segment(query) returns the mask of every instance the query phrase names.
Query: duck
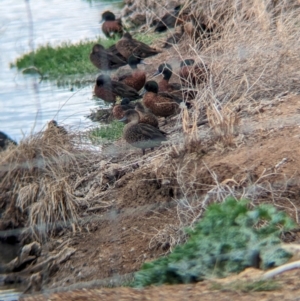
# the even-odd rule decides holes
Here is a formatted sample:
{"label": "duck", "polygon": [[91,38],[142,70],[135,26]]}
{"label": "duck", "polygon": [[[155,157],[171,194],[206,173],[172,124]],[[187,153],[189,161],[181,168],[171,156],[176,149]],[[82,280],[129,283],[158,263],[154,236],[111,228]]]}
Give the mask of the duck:
{"label": "duck", "polygon": [[119,53],[114,45],[107,49],[106,49],[100,44],[95,44],[92,49],[91,53],[90,54],[90,60],[95,67],[104,71],[117,69],[120,67],[127,65],[127,62],[125,58]]}
{"label": "duck", "polygon": [[123,98],[121,101],[121,103],[114,106],[112,111],[113,115],[116,119],[120,119],[124,117],[125,111],[129,110],[130,109],[135,109],[135,105],[129,102],[131,101],[127,98]]}
{"label": "duck", "polygon": [[166,63],[163,63],[159,65],[158,70],[152,75],[155,76],[161,74],[163,75],[163,79],[158,83],[159,91],[160,92],[169,92],[180,91],[181,89],[181,84],[177,83],[169,83],[170,78],[171,78],[173,73],[171,65]]}
{"label": "duck", "polygon": [[140,117],[140,118],[139,122],[142,123],[148,124],[156,128],[160,127],[158,121],[156,117],[149,109],[145,108],[141,102],[137,102],[135,105],[135,109],[138,113]]}
{"label": "duck", "polygon": [[6,134],[4,132],[0,131],[0,151],[2,151],[6,149],[10,144],[15,145],[17,145],[17,143],[13,140]]}
{"label": "duck", "polygon": [[146,80],[146,75],[145,71],[139,70],[136,65],[143,63],[142,59],[137,57],[133,55],[131,55],[128,59],[128,63],[132,70],[132,72],[127,73],[116,78],[118,81],[122,82],[138,91],[142,89],[144,87]]}
{"label": "duck", "polygon": [[124,117],[120,121],[127,123],[123,130],[123,137],[126,141],[128,143],[137,148],[143,149],[142,150],[143,155],[145,155],[145,150],[149,148],[154,151],[154,147],[159,147],[163,141],[167,141],[166,135],[167,134],[157,128],[145,123],[139,123],[140,117],[136,110],[126,110]]}
{"label": "duck", "polygon": [[181,5],[177,5],[172,12],[168,12],[159,20],[160,21],[156,20],[151,24],[154,25],[155,25],[155,27],[154,31],[157,32],[163,32],[170,28],[173,28],[176,24],[176,22],[179,22],[178,16],[181,9]]}
{"label": "duck", "polygon": [[154,81],[147,81],[144,87],[143,98],[143,103],[146,108],[150,109],[153,114],[160,117],[168,117],[172,115],[180,113],[179,103],[183,101],[170,93],[162,92],[158,92],[159,90],[158,84]]}
{"label": "duck", "polygon": [[121,19],[116,19],[115,15],[110,11],[106,11],[102,13],[102,18],[101,22],[105,21],[104,22],[102,25],[102,30],[104,34],[107,38],[115,38],[113,37],[117,34],[122,35],[123,33],[123,27]]}
{"label": "duck", "polygon": [[158,50],[149,46],[148,45],[133,38],[130,33],[126,32],[127,33],[124,33],[121,39],[116,43],[116,47],[119,52],[128,60],[128,58],[132,55],[133,55],[142,59],[155,55],[162,52]]}
{"label": "duck", "polygon": [[102,99],[107,102],[114,103],[116,102],[116,97],[119,96],[123,98],[127,98],[130,100],[135,100],[140,98],[141,97],[137,91],[131,87],[121,82],[116,81],[112,80],[111,79],[108,75],[102,74],[97,77],[96,84],[94,88],[94,93],[97,97]]}
{"label": "duck", "polygon": [[46,131],[51,131],[55,133],[56,134],[63,135],[67,135],[68,133],[66,129],[62,126],[59,126],[57,121],[56,120],[52,120],[48,122],[48,126]]}
{"label": "duck", "polygon": [[198,84],[200,84],[206,81],[207,81],[208,75],[209,70],[207,66],[201,63],[197,63],[196,65],[194,59],[186,59],[182,61],[180,65],[179,76],[181,80],[182,85],[184,86],[188,86],[192,84],[194,86]]}

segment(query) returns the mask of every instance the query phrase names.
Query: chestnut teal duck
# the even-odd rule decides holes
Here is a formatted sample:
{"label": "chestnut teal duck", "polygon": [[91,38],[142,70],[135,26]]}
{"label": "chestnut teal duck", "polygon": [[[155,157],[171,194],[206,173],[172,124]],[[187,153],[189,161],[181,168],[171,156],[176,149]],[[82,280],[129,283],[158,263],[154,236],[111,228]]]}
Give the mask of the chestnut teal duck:
{"label": "chestnut teal duck", "polygon": [[105,35],[107,38],[111,38],[115,36],[117,34],[122,35],[123,33],[123,27],[121,19],[116,19],[115,15],[110,11],[106,11],[102,13],[102,18],[101,22],[104,21],[104,22],[102,25],[102,30]]}
{"label": "chestnut teal duck", "polygon": [[187,59],[183,61],[182,61],[180,65],[179,75],[183,86],[187,86],[200,84],[207,81],[209,70],[207,66],[202,64],[203,63],[196,63],[195,65],[195,61],[192,59]]}
{"label": "chestnut teal duck", "polygon": [[155,32],[163,32],[170,28],[173,28],[176,24],[177,23],[181,23],[179,18],[178,20],[178,16],[181,9],[181,5],[177,5],[172,12],[168,12],[159,20],[154,20],[151,25],[154,26],[155,24]]}
{"label": "chestnut teal duck", "polygon": [[108,75],[102,74],[97,77],[96,84],[94,88],[94,93],[97,97],[102,99],[107,102],[115,103],[116,101],[116,97],[119,96],[122,98],[127,98],[130,100],[135,100],[140,98],[141,97],[136,90],[121,82],[116,81],[112,80],[111,79]]}
{"label": "chestnut teal duck", "polygon": [[142,89],[144,87],[146,80],[146,75],[145,71],[137,69],[137,65],[143,63],[141,58],[136,57],[132,55],[128,58],[128,63],[132,70],[132,72],[127,73],[120,76],[115,79],[133,88],[138,91]]}
{"label": "chestnut teal duck", "polygon": [[179,92],[178,97],[182,96],[181,95],[180,89],[181,91],[181,84],[177,83],[171,83],[169,82],[171,77],[173,73],[171,65],[166,63],[163,63],[159,65],[158,70],[152,75],[155,76],[161,74],[163,75],[163,79],[162,79],[158,82],[159,92],[172,92],[174,91]]}
{"label": "chestnut teal duck", "polygon": [[121,103],[114,106],[112,111],[113,115],[116,119],[120,119],[124,117],[125,111],[129,110],[130,109],[134,109],[135,107],[136,106],[132,103],[129,102],[131,101],[127,98],[123,98],[121,101]]}
{"label": "chestnut teal duck", "polygon": [[67,135],[68,133],[66,129],[62,126],[59,126],[56,120],[52,120],[48,122],[48,126],[47,131],[50,131],[48,130],[55,132],[56,134],[63,135]]}
{"label": "chestnut teal duck", "polygon": [[123,130],[123,138],[130,144],[135,147],[142,149],[143,155],[145,155],[145,150],[149,148],[152,150],[156,147],[160,146],[162,141],[167,141],[166,134],[157,128],[145,123],[139,123],[140,119],[138,112],[135,110],[126,110],[124,117],[120,121],[127,123]]}
{"label": "chestnut teal duck", "polygon": [[13,140],[6,134],[4,132],[0,131],[0,151],[2,151],[6,149],[10,144],[15,145],[17,145],[17,143]]}
{"label": "chestnut teal duck", "polygon": [[162,52],[151,47],[146,44],[135,39],[127,32],[128,33],[124,33],[122,38],[116,43],[116,47],[119,52],[127,59],[132,55],[139,58],[143,59],[157,54]]}
{"label": "chestnut teal duck", "polygon": [[149,109],[145,108],[141,102],[137,102],[135,105],[135,109],[138,113],[140,117],[140,121],[138,122],[152,125],[154,127],[158,128],[159,126],[158,120],[157,118]]}
{"label": "chestnut teal duck", "polygon": [[159,92],[158,84],[154,81],[148,81],[145,85],[143,95],[143,103],[145,107],[151,110],[151,112],[157,116],[163,117],[167,117],[179,113],[180,111],[179,104],[183,101],[174,95],[170,93],[163,92]]}
{"label": "chestnut teal duck", "polygon": [[92,49],[92,51],[90,54],[90,60],[94,66],[104,71],[117,69],[127,64],[127,62],[125,58],[119,53],[114,45],[107,49],[105,49],[102,45],[98,44],[95,44]]}

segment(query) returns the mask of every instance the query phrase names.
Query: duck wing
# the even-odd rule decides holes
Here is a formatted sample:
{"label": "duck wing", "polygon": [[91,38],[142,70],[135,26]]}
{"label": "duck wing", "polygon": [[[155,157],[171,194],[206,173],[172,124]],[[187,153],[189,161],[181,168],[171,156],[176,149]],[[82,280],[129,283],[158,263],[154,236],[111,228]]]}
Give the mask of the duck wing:
{"label": "duck wing", "polygon": [[112,92],[122,97],[123,98],[128,98],[131,100],[135,100],[141,98],[141,97],[137,91],[133,88],[121,82],[113,81],[110,82],[112,83],[111,88]]}
{"label": "duck wing", "polygon": [[158,95],[163,97],[166,98],[171,99],[169,100],[175,102],[179,104],[183,101],[182,98],[180,98],[177,96],[171,93],[167,92],[159,92]]}
{"label": "duck wing", "polygon": [[111,65],[120,67],[126,65],[127,63],[126,59],[115,54],[107,50],[104,50],[100,52],[100,56],[101,60],[107,60],[110,64]]}
{"label": "duck wing", "polygon": [[126,61],[126,58],[123,56],[122,55],[118,50],[116,46],[116,44],[113,45],[106,49],[106,51],[118,57],[124,61]]}
{"label": "duck wing", "polygon": [[166,133],[148,124],[143,123],[139,123],[135,130],[140,134],[140,136],[144,138],[143,140],[163,141],[167,141],[166,134]]}

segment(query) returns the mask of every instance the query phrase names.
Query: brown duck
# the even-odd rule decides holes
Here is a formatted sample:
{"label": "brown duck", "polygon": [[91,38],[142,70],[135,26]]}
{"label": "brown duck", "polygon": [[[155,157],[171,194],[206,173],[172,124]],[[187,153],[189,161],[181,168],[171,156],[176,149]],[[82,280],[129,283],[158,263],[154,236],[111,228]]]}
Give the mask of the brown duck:
{"label": "brown duck", "polygon": [[17,143],[13,140],[6,134],[4,132],[0,131],[0,151],[5,150],[10,144],[17,145]]}
{"label": "brown duck", "polygon": [[67,135],[68,133],[66,129],[62,126],[59,126],[56,120],[52,120],[48,122],[48,124],[47,131],[51,131],[56,134],[63,135]]}
{"label": "brown duck", "polygon": [[150,25],[156,25],[154,31],[157,32],[163,32],[167,30],[169,28],[173,28],[177,22],[179,25],[180,21],[181,20],[177,19],[180,11],[181,9],[181,5],[177,5],[172,12],[168,12],[159,20],[160,21],[156,20]]}
{"label": "brown duck", "polygon": [[115,103],[117,95],[123,98],[127,98],[130,100],[135,100],[140,98],[140,96],[136,90],[132,88],[121,82],[115,81],[113,80],[107,75],[102,74],[97,77],[96,84],[94,88],[94,92],[96,96],[102,99],[107,102]]}
{"label": "brown duck", "polygon": [[140,118],[138,112],[134,110],[126,110],[124,117],[120,120],[127,123],[124,128],[123,133],[123,138],[130,144],[135,147],[142,149],[143,155],[145,155],[145,150],[149,147],[152,151],[156,147],[160,146],[162,141],[166,141],[166,134],[158,129],[148,124],[143,123],[139,123]]}
{"label": "brown duck", "polygon": [[90,60],[93,64],[93,65],[102,70],[111,70],[116,69],[123,66],[127,64],[127,62],[125,58],[119,53],[114,45],[107,49],[106,49],[101,45],[96,43],[93,47],[92,51],[90,54]]}
{"label": "brown duck", "polygon": [[116,47],[119,52],[127,59],[132,55],[133,55],[142,59],[151,56],[155,55],[161,52],[151,47],[144,43],[132,38],[132,37],[129,33],[125,33],[121,39],[116,43]]}
{"label": "brown duck", "polygon": [[200,84],[206,81],[207,81],[208,74],[209,70],[207,66],[200,63],[195,64],[195,61],[192,59],[187,59],[183,61],[182,61],[180,65],[179,75],[181,80],[182,85],[187,86]]}
{"label": "brown duck", "polygon": [[163,79],[158,83],[159,91],[160,92],[170,92],[179,91],[180,95],[179,93],[179,97],[181,94],[180,89],[181,91],[181,84],[177,83],[171,83],[169,82],[172,75],[173,74],[171,65],[166,63],[163,63],[159,65],[158,70],[152,75],[155,76],[161,74],[163,75]]}
{"label": "brown duck", "polygon": [[139,70],[137,67],[138,64],[142,63],[142,59],[131,55],[128,59],[128,63],[131,68],[134,71],[130,72],[118,77],[117,78],[118,81],[122,82],[138,91],[140,90],[144,87],[146,80],[146,75],[145,71]]}
{"label": "brown duck", "polygon": [[125,112],[130,109],[134,109],[135,107],[135,105],[130,103],[130,100],[127,98],[123,98],[121,101],[121,103],[114,106],[112,111],[113,115],[116,119],[120,119],[124,117]]}
{"label": "brown duck", "polygon": [[179,113],[180,109],[179,104],[182,100],[169,93],[163,92],[158,92],[158,84],[154,81],[147,81],[144,88],[145,90],[143,98],[143,102],[144,106],[151,110],[156,116],[167,117]]}
{"label": "brown duck", "polygon": [[109,38],[113,37],[117,34],[122,35],[123,33],[123,26],[121,20],[122,19],[116,19],[115,15],[111,12],[110,11],[106,11],[102,14],[102,18],[101,22],[104,21],[104,22],[102,25],[102,30],[106,37]]}
{"label": "brown duck", "polygon": [[135,105],[135,109],[138,113],[140,117],[140,118],[139,122],[151,125],[154,127],[158,128],[159,124],[157,119],[155,115],[146,108],[145,108],[141,102],[137,102]]}

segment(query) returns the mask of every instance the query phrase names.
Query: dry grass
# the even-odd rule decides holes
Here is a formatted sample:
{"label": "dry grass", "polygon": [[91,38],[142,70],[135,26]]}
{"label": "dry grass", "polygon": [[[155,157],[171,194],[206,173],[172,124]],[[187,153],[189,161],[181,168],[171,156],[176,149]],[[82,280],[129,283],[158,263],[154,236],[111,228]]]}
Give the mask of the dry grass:
{"label": "dry grass", "polygon": [[[221,202],[229,196],[233,196],[237,198],[248,198],[255,203],[269,199],[276,206],[280,206],[288,181],[282,174],[282,185],[272,185],[272,178],[281,175],[263,174],[254,183],[249,179],[227,179],[220,182],[214,171],[209,169],[198,157],[193,155],[189,150],[196,151],[193,146],[196,140],[198,148],[207,146],[203,140],[200,144],[198,121],[206,118],[215,139],[215,144],[221,145],[221,149],[234,146],[239,123],[241,116],[252,112],[263,103],[275,99],[286,93],[299,93],[300,37],[299,27],[300,23],[300,1],[234,1],[208,0],[200,1],[186,0],[183,8],[190,8],[193,13],[192,21],[195,29],[197,23],[205,23],[209,29],[213,29],[210,37],[201,35],[197,37],[195,32],[186,33],[181,43],[173,47],[177,53],[179,61],[191,57],[197,62],[208,67],[207,81],[188,88],[195,94],[192,112],[182,111],[183,147],[186,151],[185,157],[179,162],[169,164],[169,172],[175,177],[183,197],[177,201],[178,224],[170,225],[155,234],[151,243],[172,248],[178,243],[183,243],[186,237],[181,230],[185,227],[191,226],[200,219],[207,205],[212,202]],[[214,183],[210,186],[201,182],[197,175],[205,167]],[[292,212],[291,208],[283,208],[297,218],[297,214]],[[173,144],[170,151],[171,156],[176,148]]]}
{"label": "dry grass", "polygon": [[78,226],[78,210],[81,203],[81,199],[74,195],[74,189],[76,182],[84,170],[84,166],[87,161],[87,156],[83,154],[80,150],[74,147],[69,135],[64,134],[49,128],[43,133],[39,133],[23,140],[18,146],[1,153],[0,162],[0,201],[1,207],[5,209],[3,216],[3,220],[8,222],[11,227],[29,227],[34,235],[39,239],[45,234],[51,234],[63,226]]}

